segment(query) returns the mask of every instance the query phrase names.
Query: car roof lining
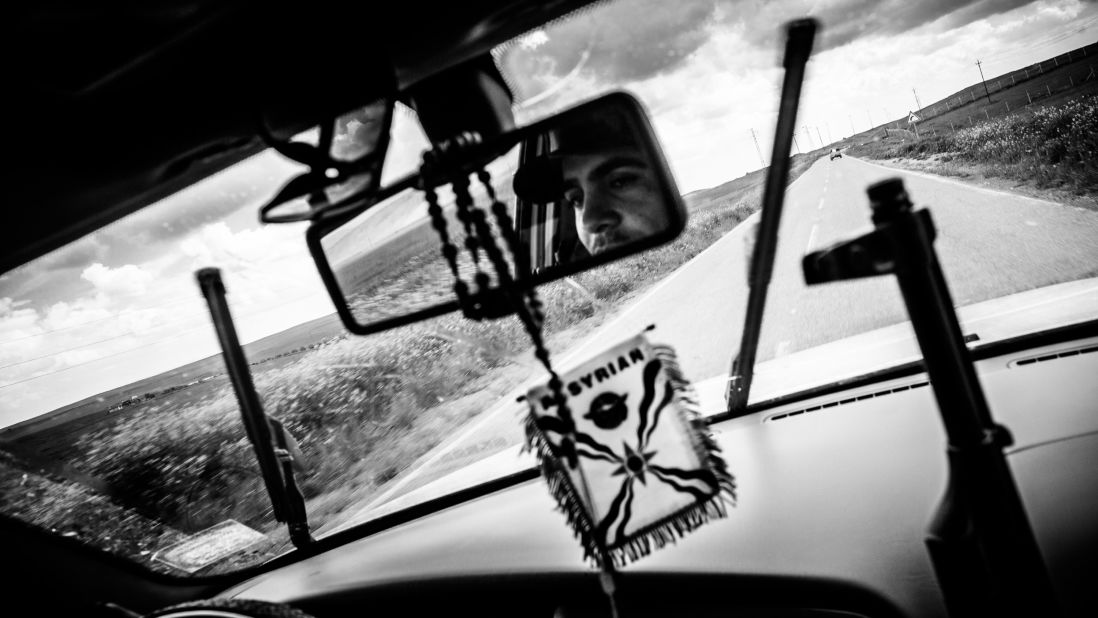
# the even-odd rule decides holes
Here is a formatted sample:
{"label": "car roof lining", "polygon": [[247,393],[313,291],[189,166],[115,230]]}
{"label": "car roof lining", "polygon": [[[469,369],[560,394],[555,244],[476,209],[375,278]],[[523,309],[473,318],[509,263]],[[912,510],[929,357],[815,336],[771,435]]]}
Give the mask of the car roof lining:
{"label": "car roof lining", "polygon": [[264,150],[256,128],[261,115],[276,137],[288,137],[380,97],[393,96],[432,75],[477,56],[522,33],[585,6],[589,1],[478,0],[462,4],[461,11],[436,11],[433,5],[414,1],[391,4],[382,15],[367,4],[349,5],[322,0],[306,3],[239,1],[229,4],[202,0],[161,2],[149,7],[141,3],[56,3],[20,5],[7,24],[4,61],[12,103],[6,145],[15,156],[5,180],[7,203],[16,205],[15,222],[0,229],[0,273],[16,267]]}

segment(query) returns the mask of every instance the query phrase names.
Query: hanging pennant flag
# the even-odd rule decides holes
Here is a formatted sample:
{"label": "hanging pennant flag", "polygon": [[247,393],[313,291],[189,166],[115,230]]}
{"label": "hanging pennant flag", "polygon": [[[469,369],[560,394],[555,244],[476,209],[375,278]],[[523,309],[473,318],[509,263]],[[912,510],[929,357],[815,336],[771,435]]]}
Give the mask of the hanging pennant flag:
{"label": "hanging pennant flag", "polygon": [[643,334],[616,345],[560,377],[566,404],[563,414],[547,384],[528,391],[527,440],[536,449],[546,481],[584,547],[585,557],[604,567],[626,564],[666,545],[713,518],[724,517],[735,496],[735,483],[697,410],[697,399],[692,387],[682,375],[674,353],[670,347],[651,345]]}

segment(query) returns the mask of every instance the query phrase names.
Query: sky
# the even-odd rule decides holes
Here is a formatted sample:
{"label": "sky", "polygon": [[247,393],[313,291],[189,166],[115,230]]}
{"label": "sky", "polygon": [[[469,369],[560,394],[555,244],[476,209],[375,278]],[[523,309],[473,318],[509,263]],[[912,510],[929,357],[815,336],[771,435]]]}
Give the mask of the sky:
{"label": "sky", "polygon": [[[798,122],[807,149],[903,116],[916,107],[912,87],[925,106],[978,81],[977,58],[988,78],[1098,41],[1098,4],[1093,0],[1016,0],[932,1],[887,0],[685,1],[637,0],[599,5],[577,17],[532,32],[498,49],[495,57],[516,96],[515,118],[522,125],[609,90],[625,89],[644,103],[682,193],[714,186],[762,166],[771,148],[781,77],[782,23],[811,14],[823,24],[806,76]],[[334,311],[305,247],[303,224],[259,226],[256,210],[301,168],[268,151],[36,261],[0,275],[0,427],[219,352],[209,317],[194,280],[194,269],[209,266],[221,267],[242,341],[251,341]],[[410,111],[401,108],[396,115],[383,183],[413,171],[426,142]]]}

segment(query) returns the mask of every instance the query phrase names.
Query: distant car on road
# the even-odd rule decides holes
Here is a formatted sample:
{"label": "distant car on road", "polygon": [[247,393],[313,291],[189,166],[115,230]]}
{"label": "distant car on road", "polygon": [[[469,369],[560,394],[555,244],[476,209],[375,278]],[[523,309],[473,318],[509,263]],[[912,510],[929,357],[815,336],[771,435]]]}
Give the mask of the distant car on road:
{"label": "distant car on road", "polygon": [[829,160],[833,160],[837,158],[843,158],[840,149],[836,148],[832,148],[829,155]]}

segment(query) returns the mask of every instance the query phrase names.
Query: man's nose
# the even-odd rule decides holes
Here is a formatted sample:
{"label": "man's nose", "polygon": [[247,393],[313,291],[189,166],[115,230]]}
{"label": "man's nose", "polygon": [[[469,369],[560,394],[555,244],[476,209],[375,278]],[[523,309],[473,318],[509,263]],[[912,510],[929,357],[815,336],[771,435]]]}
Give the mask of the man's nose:
{"label": "man's nose", "polygon": [[582,223],[587,233],[605,233],[619,226],[622,220],[621,215],[608,198],[596,189],[585,193],[582,217]]}

